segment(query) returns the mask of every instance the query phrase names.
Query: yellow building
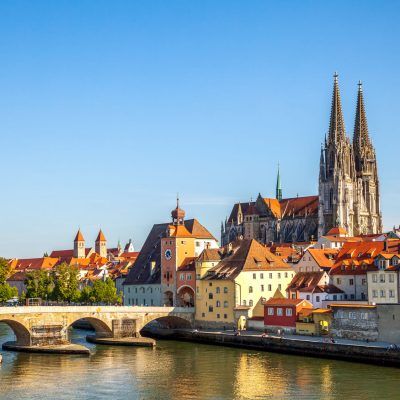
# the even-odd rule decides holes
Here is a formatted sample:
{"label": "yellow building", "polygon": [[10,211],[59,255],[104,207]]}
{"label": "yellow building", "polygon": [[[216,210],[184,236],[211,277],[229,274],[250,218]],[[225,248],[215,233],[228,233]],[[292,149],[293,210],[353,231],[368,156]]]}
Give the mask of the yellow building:
{"label": "yellow building", "polygon": [[203,327],[232,327],[237,326],[239,321],[242,326],[246,319],[262,313],[263,307],[260,307],[260,299],[270,299],[277,289],[284,292],[294,275],[294,271],[291,267],[269,251],[266,246],[253,239],[242,239],[229,244],[221,249],[205,249],[196,262],[196,325]]}

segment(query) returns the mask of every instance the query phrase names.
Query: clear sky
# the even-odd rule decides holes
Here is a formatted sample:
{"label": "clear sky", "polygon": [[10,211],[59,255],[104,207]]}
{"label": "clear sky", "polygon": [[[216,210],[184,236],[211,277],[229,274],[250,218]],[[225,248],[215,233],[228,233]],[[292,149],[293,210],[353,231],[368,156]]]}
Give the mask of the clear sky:
{"label": "clear sky", "polygon": [[395,1],[214,1],[99,1],[0,1],[0,179],[2,190],[0,205],[0,255],[8,257],[34,257],[55,249],[69,248],[79,225],[88,243],[94,242],[98,229],[102,228],[111,245],[132,238],[139,249],[153,223],[168,222],[178,191],[188,218],[195,217],[219,238],[220,222],[229,212],[233,202],[249,200],[260,192],[265,196],[274,196],[277,163],[280,162],[284,197],[317,194],[320,143],[328,129],[333,73],[338,70],[346,126],[349,136],[353,130],[358,79],[363,81],[369,130],[377,151],[384,222],[386,229],[400,223],[400,188],[398,174],[398,151],[400,147],[399,76],[400,3]]}

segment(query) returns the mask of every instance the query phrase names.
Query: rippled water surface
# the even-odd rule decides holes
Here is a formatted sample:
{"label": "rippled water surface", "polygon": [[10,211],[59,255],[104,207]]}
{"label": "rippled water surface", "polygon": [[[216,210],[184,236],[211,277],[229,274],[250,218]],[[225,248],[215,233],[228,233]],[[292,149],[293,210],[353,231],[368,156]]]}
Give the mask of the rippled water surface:
{"label": "rippled water surface", "polygon": [[[7,352],[3,351],[3,363],[0,368],[0,399],[53,399],[244,399],[400,399],[399,378],[400,370],[396,369],[334,361],[283,355],[204,345],[166,341],[158,341],[157,349],[125,347],[96,346],[85,343],[85,331],[73,331],[74,342],[88,345],[94,353],[90,356],[46,355]],[[0,343],[13,339],[12,330],[0,323]]]}

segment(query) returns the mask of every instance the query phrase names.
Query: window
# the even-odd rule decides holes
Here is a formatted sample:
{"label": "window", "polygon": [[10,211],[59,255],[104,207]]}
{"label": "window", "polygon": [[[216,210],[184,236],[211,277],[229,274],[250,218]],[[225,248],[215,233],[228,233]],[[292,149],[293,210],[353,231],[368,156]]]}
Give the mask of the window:
{"label": "window", "polygon": [[264,277],[263,273],[260,273],[260,279],[263,279]]}
{"label": "window", "polygon": [[349,284],[350,286],[354,285],[354,279],[349,279]]}
{"label": "window", "polygon": [[271,284],[268,284],[268,291],[271,291],[272,289],[272,288]]}
{"label": "window", "polygon": [[209,306],[209,312],[213,312],[213,306]]}
{"label": "window", "polygon": [[196,241],[195,245],[197,246],[195,247],[200,247],[201,243],[197,241]]}
{"label": "window", "polygon": [[228,301],[224,301],[224,308],[228,308]]}
{"label": "window", "polygon": [[220,307],[220,303],[221,304],[219,300],[217,300],[216,303],[216,307]]}
{"label": "window", "polygon": [[183,245],[186,244],[186,241],[181,241],[182,246]]}
{"label": "window", "polygon": [[251,286],[249,286],[249,293],[253,293],[253,287]]}
{"label": "window", "polygon": [[349,319],[356,319],[356,313],[354,312],[349,312]]}
{"label": "window", "polygon": [[278,279],[282,278],[281,277],[281,273],[278,273]]}
{"label": "window", "polygon": [[283,309],[281,308],[277,308],[277,316],[282,316],[283,314]]}
{"label": "window", "polygon": [[191,274],[187,274],[186,277],[187,280],[191,280],[192,279],[192,275]]}
{"label": "window", "polygon": [[320,302],[320,296],[316,296],[316,302]]}
{"label": "window", "polygon": [[263,293],[264,289],[264,285],[261,285],[261,290]]}
{"label": "window", "polygon": [[182,273],[180,275],[180,280],[184,280],[185,279],[185,275],[186,274]]}
{"label": "window", "polygon": [[219,294],[220,292],[220,287],[217,287],[216,289],[216,293]]}
{"label": "window", "polygon": [[380,283],[384,283],[385,281],[385,275],[383,274],[379,274],[379,281]]}
{"label": "window", "polygon": [[292,299],[296,299],[296,293],[292,293],[291,297]]}
{"label": "window", "polygon": [[354,300],[355,296],[354,294],[351,294],[350,297],[351,300]]}
{"label": "window", "polygon": [[251,306],[252,308],[253,304],[253,300],[250,300],[249,302],[249,306]]}
{"label": "window", "polygon": [[310,300],[310,295],[306,295],[306,300]]}
{"label": "window", "polygon": [[390,298],[394,298],[395,296],[394,295],[394,291],[393,290],[389,290],[389,296]]}
{"label": "window", "polygon": [[212,286],[212,282],[209,282],[209,286]]}
{"label": "window", "polygon": [[224,287],[224,293],[228,293],[228,287]]}
{"label": "window", "polygon": [[338,278],[337,277],[336,282],[339,286],[341,284],[341,280],[342,279]]}
{"label": "window", "polygon": [[217,314],[217,319],[219,319],[220,318],[220,314]]}
{"label": "window", "polygon": [[227,314],[224,314],[224,319],[227,319]]}
{"label": "window", "polygon": [[151,300],[151,306],[155,305],[154,304],[154,302],[152,298]]}
{"label": "window", "polygon": [[363,320],[367,320],[368,318],[368,313],[366,312],[361,312],[360,314],[360,318]]}
{"label": "window", "polygon": [[209,293],[209,299],[213,299],[213,293]]}
{"label": "window", "polygon": [[386,297],[386,293],[385,290],[380,290],[380,297],[382,298]]}
{"label": "window", "polygon": [[270,315],[270,316],[274,315],[274,308],[273,307],[269,307],[268,310],[268,315]]}
{"label": "window", "polygon": [[290,308],[286,308],[286,312],[285,312],[287,317],[293,316],[292,315],[292,309]]}
{"label": "window", "polygon": [[372,280],[375,284],[377,281],[377,274],[372,274]]}
{"label": "window", "polygon": [[362,285],[365,286],[366,284],[366,280],[364,277],[362,280]]}
{"label": "window", "polygon": [[272,273],[269,273],[269,279],[272,279]]}
{"label": "window", "polygon": [[288,273],[286,271],[284,275],[286,279],[287,277],[288,279]]}
{"label": "window", "polygon": [[128,293],[130,293],[130,287],[128,287]]}
{"label": "window", "polygon": [[256,279],[256,273],[253,273],[253,279]]}
{"label": "window", "polygon": [[205,317],[205,313],[203,311],[202,316],[203,317]]}
{"label": "window", "polygon": [[394,274],[389,274],[389,282],[392,283],[394,282]]}
{"label": "window", "polygon": [[278,288],[281,292],[282,288],[281,284],[278,284]]}

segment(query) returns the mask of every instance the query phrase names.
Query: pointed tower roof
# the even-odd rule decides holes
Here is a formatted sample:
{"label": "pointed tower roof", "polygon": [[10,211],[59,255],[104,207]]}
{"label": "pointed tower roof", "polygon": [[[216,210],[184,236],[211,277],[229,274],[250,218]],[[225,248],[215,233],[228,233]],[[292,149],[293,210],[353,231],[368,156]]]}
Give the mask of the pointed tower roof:
{"label": "pointed tower roof", "polygon": [[74,242],[82,241],[86,241],[85,240],[82,233],[81,232],[79,228],[78,231],[74,240]]}
{"label": "pointed tower roof", "polygon": [[358,86],[358,91],[356,111],[355,124],[354,129],[353,144],[356,150],[361,150],[365,146],[371,145],[369,136],[366,116],[365,111],[363,95],[363,90],[361,81],[359,81]]}
{"label": "pointed tower roof", "polygon": [[177,205],[175,209],[173,211],[172,209],[171,215],[174,223],[178,224],[183,223],[183,222],[185,215],[185,211],[180,208],[179,205],[179,196],[177,196]]}
{"label": "pointed tower roof", "polygon": [[345,129],[341,103],[339,87],[338,80],[338,75],[335,71],[334,78],[334,82],[332,100],[330,120],[329,130],[328,135],[328,139],[329,143],[336,143],[345,139]]}
{"label": "pointed tower roof", "polygon": [[280,175],[280,171],[279,162],[278,165],[277,175],[276,188],[276,199],[279,201],[283,200],[282,199],[282,191]]}
{"label": "pointed tower roof", "polygon": [[96,239],[96,242],[105,241],[106,241],[105,235],[103,233],[101,229],[100,230]]}

